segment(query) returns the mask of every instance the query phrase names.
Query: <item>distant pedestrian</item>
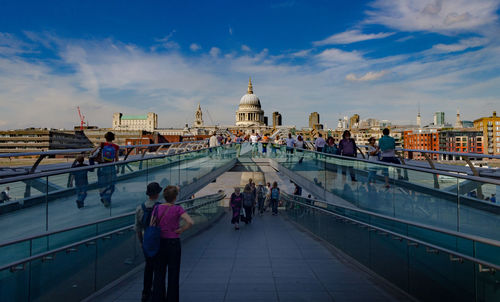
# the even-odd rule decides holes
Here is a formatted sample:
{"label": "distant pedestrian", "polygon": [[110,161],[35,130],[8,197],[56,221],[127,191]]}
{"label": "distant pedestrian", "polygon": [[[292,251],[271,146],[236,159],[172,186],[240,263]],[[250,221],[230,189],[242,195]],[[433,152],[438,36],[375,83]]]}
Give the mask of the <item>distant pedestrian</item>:
{"label": "distant pedestrian", "polygon": [[257,190],[255,182],[250,183],[252,195],[253,200],[253,204],[252,211],[253,215],[255,215],[255,211],[256,207],[255,208],[257,201]]}
{"label": "distant pedestrian", "polygon": [[320,132],[318,138],[316,138],[315,143],[315,147],[317,152],[323,152],[323,149],[326,143],[324,139],[323,138],[321,133]]}
{"label": "distant pedestrian", "polygon": [[10,192],[10,188],[8,185],[0,194],[0,201],[3,202],[7,202],[11,199]]}
{"label": "distant pedestrian", "polygon": [[[374,137],[370,137],[368,141],[369,143],[367,150],[368,158],[369,161],[378,161],[379,159],[379,153],[378,146],[375,144],[376,140]],[[373,165],[369,165],[368,170],[369,170],[368,175],[368,184],[376,182],[375,175],[376,177],[377,167]]]}
{"label": "distant pedestrian", "polygon": [[295,188],[294,189],[293,195],[300,196],[302,196],[302,187],[301,187],[296,183],[294,183]]}
{"label": "distant pedestrian", "polygon": [[252,130],[252,134],[251,134],[249,139],[252,147],[252,156],[257,156],[258,152],[258,142],[259,138],[257,134],[256,135],[255,130]]}
{"label": "distant pedestrian", "polygon": [[[84,202],[87,196],[88,184],[88,175],[89,169],[75,171],[71,173],[74,180],[76,196],[76,203],[78,208],[80,209],[84,207]],[[76,168],[87,167],[88,165],[84,163],[84,156],[79,154],[76,158],[76,163],[71,168]]]}
{"label": "distant pedestrian", "polygon": [[275,157],[277,154],[277,150],[279,147],[278,143],[279,141],[279,135],[276,135],[275,139],[270,138],[271,150],[271,157]]}
{"label": "distant pedestrian", "polygon": [[[343,139],[339,143],[339,151],[340,155],[350,157],[357,158],[357,147],[354,139],[351,138],[351,134],[349,130],[345,130],[342,135]],[[352,181],[356,181],[353,165],[352,161],[345,161],[342,164],[342,173],[345,179],[347,173],[347,169],[349,169],[350,176]]]}
{"label": "distant pedestrian", "polygon": [[276,216],[278,213],[278,208],[280,197],[280,190],[276,181],[272,183],[274,184],[273,185],[271,191],[271,204],[273,216]]}
{"label": "distant pedestrian", "polygon": [[270,182],[267,182],[266,187],[266,196],[265,200],[264,211],[266,211],[269,206],[270,208],[271,195],[271,191],[272,187]]}
{"label": "distant pedestrian", "polygon": [[267,150],[269,142],[269,138],[268,134],[264,134],[264,135],[262,139],[262,152],[263,156],[267,156]]}
{"label": "distant pedestrian", "polygon": [[[180,235],[194,224],[193,220],[184,210],[181,206],[175,204],[178,193],[178,187],[169,185],[162,191],[165,202],[154,207],[150,224],[159,226],[161,230],[160,250],[154,258],[154,263],[153,302],[167,301],[168,302],[179,301],[179,285],[180,271],[181,249]],[[168,267],[168,288],[165,300],[165,282],[167,269]],[[185,221],[184,225],[179,228],[179,222],[181,218]]]}
{"label": "distant pedestrian", "polygon": [[[98,168],[97,174],[98,178],[99,191],[100,195],[101,201],[105,207],[110,207],[112,194],[114,193],[117,174],[117,169],[115,165],[112,165],[104,167]],[[94,158],[98,163],[103,164],[107,164],[119,161],[119,146],[113,143],[115,136],[113,132],[108,132],[104,135],[106,142],[101,143],[98,149],[98,153]]]}
{"label": "distant pedestrian", "polygon": [[332,154],[338,154],[338,148],[333,137],[329,136],[326,141],[326,143],[323,149],[324,154],[325,153]]}
{"label": "distant pedestrian", "polygon": [[219,142],[217,136],[215,132],[212,132],[212,134],[209,139],[209,148],[213,148],[219,146]]}
{"label": "distant pedestrian", "polygon": [[252,192],[251,186],[248,183],[244,188],[243,195],[243,199],[244,217],[242,220],[247,224],[251,223],[252,221],[252,211],[255,204],[255,196]]}
{"label": "distant pedestrian", "polygon": [[[146,194],[148,196],[147,200],[136,208],[135,223],[135,228],[138,239],[142,247],[143,241],[143,234],[145,229],[149,227],[153,210],[155,206],[159,204],[159,197],[162,189],[157,182],[153,182],[147,185]],[[141,302],[145,302],[150,301],[153,286],[154,262],[154,257],[148,257],[144,252],[145,264],[143,282],[143,286]]]}
{"label": "distant pedestrian", "polygon": [[264,210],[264,205],[267,193],[267,190],[265,186],[264,187],[262,183],[259,183],[257,189],[257,198],[258,210],[261,215],[263,214]]}
{"label": "distant pedestrian", "polygon": [[303,151],[305,148],[305,143],[302,136],[301,135],[297,135],[297,140],[295,143],[295,147],[296,145],[297,152],[301,154],[301,158],[299,159],[299,163],[302,163],[304,158],[304,151]]}
{"label": "distant pedestrian", "polygon": [[231,195],[230,200],[230,206],[232,210],[232,216],[231,223],[235,225],[234,226],[235,230],[239,230],[239,225],[241,213],[243,198],[243,196],[240,192],[240,188],[235,186],[234,191]]}
{"label": "distant pedestrian", "polygon": [[496,203],[496,194],[492,194],[490,200],[492,203]]}
{"label": "distant pedestrian", "polygon": [[[381,161],[383,162],[395,164],[400,164],[399,160],[395,154],[395,139],[389,135],[391,131],[386,127],[383,131],[383,136],[379,139],[379,143],[378,148],[381,152],[380,151]],[[389,188],[389,177],[388,168],[384,170],[385,182],[385,187]],[[398,178],[401,178],[401,170],[397,168]]]}
{"label": "distant pedestrian", "polygon": [[286,148],[287,156],[293,154],[294,149],[296,141],[292,138],[292,134],[290,133],[289,132],[288,137],[285,141],[286,145]]}

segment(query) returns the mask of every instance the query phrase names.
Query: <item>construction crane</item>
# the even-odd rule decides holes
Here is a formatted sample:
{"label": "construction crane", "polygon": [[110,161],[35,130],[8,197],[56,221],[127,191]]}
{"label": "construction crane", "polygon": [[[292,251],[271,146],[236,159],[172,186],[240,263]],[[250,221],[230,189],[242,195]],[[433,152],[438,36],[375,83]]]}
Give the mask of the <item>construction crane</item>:
{"label": "construction crane", "polygon": [[79,105],[77,108],[79,117],[80,119],[80,130],[83,130],[84,129],[84,125],[87,124],[87,125],[89,124],[85,122],[85,116],[82,115],[80,110]]}

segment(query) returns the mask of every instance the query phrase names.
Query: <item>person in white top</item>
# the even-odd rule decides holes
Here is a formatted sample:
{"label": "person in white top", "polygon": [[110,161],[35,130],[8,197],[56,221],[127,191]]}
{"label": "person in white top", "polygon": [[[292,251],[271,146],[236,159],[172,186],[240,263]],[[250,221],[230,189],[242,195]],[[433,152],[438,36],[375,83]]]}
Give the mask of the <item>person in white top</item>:
{"label": "person in white top", "polygon": [[323,138],[321,133],[319,133],[319,137],[315,140],[315,147],[317,152],[323,152],[323,149],[326,144],[326,142]]}
{"label": "person in white top", "polygon": [[298,135],[297,137],[297,141],[295,143],[296,149],[297,147],[297,152],[303,153],[302,154],[302,155],[300,159],[299,158],[299,163],[302,163],[304,158],[303,151],[302,151],[304,148],[304,141],[301,135]]}
{"label": "person in white top", "polygon": [[259,138],[257,134],[256,134],[254,130],[252,130],[252,134],[250,136],[249,140],[252,146],[252,156],[256,156],[258,153],[258,142]]}
{"label": "person in white top", "polygon": [[209,140],[209,146],[210,148],[217,147],[219,144],[218,139],[215,133],[216,132],[212,132],[212,135]]}
{"label": "person in white top", "polygon": [[286,146],[287,157],[292,154],[295,146],[296,141],[292,137],[291,133],[289,133],[288,136],[289,137],[285,140]]}

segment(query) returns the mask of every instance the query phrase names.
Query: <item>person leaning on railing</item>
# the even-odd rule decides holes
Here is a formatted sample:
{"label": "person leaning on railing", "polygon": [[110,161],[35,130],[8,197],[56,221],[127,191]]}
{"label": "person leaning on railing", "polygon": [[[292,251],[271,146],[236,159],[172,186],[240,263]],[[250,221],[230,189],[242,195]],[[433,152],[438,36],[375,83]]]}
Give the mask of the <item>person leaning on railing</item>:
{"label": "person leaning on railing", "polygon": [[[343,156],[353,157],[356,158],[357,156],[357,148],[355,140],[351,138],[351,134],[349,130],[345,130],[342,135],[343,139],[339,142],[339,154]],[[345,181],[345,179],[347,171],[348,168],[352,181],[356,181],[355,175],[354,173],[354,169],[350,163],[349,162],[349,166],[347,168],[346,164],[342,165],[342,173]]]}
{"label": "person leaning on railing", "polygon": [[[380,151],[381,161],[383,162],[395,164],[400,164],[399,160],[395,154],[395,139],[389,135],[391,131],[386,127],[383,131],[383,136],[379,140],[378,148],[381,152]],[[388,168],[384,170],[385,182],[385,187],[389,187]],[[401,170],[397,168],[398,178],[401,178]]]}

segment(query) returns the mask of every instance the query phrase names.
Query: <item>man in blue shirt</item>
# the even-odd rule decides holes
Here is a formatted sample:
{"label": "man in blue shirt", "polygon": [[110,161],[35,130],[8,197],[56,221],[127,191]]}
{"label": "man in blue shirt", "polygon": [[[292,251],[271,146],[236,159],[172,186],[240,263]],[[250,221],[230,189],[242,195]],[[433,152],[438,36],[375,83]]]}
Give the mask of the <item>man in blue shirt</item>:
{"label": "man in blue shirt", "polygon": [[[386,127],[383,131],[383,136],[379,140],[378,148],[381,152],[380,151],[381,157],[381,161],[394,164],[400,164],[399,160],[395,154],[395,139],[389,135],[391,131]],[[385,180],[385,187],[389,187],[388,170],[387,168],[384,172]],[[401,170],[397,168],[398,178],[401,178]]]}

